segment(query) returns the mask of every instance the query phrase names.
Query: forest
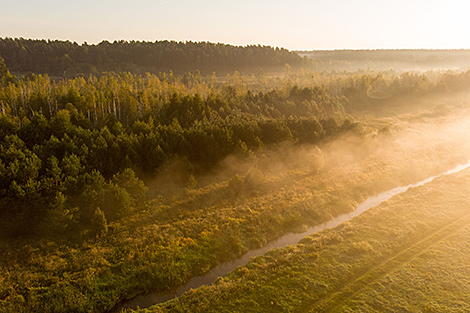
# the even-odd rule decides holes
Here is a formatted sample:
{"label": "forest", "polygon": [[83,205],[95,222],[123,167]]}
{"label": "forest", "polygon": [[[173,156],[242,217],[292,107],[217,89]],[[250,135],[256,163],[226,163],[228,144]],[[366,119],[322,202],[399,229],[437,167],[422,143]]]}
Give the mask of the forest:
{"label": "forest", "polygon": [[[440,173],[462,162],[469,152],[463,135],[449,137],[446,127],[466,114],[466,100],[454,100],[455,95],[465,95],[470,85],[470,71],[384,72],[370,70],[317,72],[308,68],[313,63],[287,50],[259,46],[237,47],[212,43],[140,42],[105,42],[95,45],[5,38],[0,44],[0,121],[0,248],[5,252],[0,259],[0,312],[107,312],[136,295],[172,289],[222,263],[290,232],[297,232],[349,211],[369,196]],[[325,246],[325,258],[338,249],[372,253],[364,256],[371,265],[382,261],[372,252],[388,244],[389,234],[369,234],[366,229],[345,225],[339,232],[305,239],[301,245],[272,253],[241,268],[215,284],[159,306],[154,311],[231,311],[230,306],[245,308],[281,305],[271,311],[294,311],[302,305],[308,310],[314,301],[303,294],[280,303],[270,302],[291,283],[305,291],[324,290],[308,276],[306,284],[292,280],[292,273],[306,269],[290,268],[291,257],[305,265],[319,257],[317,252]],[[246,296],[254,292],[253,299],[228,297],[233,289]],[[342,241],[353,227],[357,242]],[[268,276],[262,272],[270,269],[288,276]],[[208,307],[206,292],[214,295],[214,307]],[[345,265],[337,263],[331,270],[333,276]],[[363,239],[375,235],[376,242]]]}
{"label": "forest", "polygon": [[296,51],[300,56],[312,58],[316,65],[316,70],[345,70],[354,71],[360,69],[366,69],[384,71],[392,70],[403,71],[417,70],[421,71],[434,70],[469,70],[470,55],[468,49],[455,49],[451,50],[435,49],[376,49],[374,50],[342,50],[320,51]]}
{"label": "forest", "polygon": [[172,72],[179,75],[186,73],[199,71],[205,75],[210,75],[214,72],[223,75],[237,71],[249,73],[256,73],[282,70],[285,63],[295,67],[309,64],[308,60],[302,58],[296,53],[283,49],[266,46],[256,45],[242,47],[210,42],[195,42],[157,41],[153,42],[137,41],[103,41],[98,44],[90,44],[84,43],[80,45],[75,42],[65,41],[36,40],[19,38],[8,38],[0,38],[0,53],[11,72],[23,74],[31,73],[42,74],[47,74],[52,77],[74,77],[78,75],[96,75],[106,72],[130,72],[134,74],[144,74],[148,72],[153,74],[166,73]]}

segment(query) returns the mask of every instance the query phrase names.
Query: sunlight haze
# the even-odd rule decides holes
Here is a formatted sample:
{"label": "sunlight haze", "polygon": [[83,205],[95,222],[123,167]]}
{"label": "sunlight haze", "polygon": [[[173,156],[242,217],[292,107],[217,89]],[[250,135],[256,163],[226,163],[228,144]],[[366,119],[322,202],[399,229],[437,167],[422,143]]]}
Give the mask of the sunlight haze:
{"label": "sunlight haze", "polygon": [[241,0],[237,1],[193,0],[35,0],[0,0],[0,252],[0,313],[49,312],[66,313],[303,312],[470,312],[470,22],[468,1],[404,0]]}
{"label": "sunlight haze", "polygon": [[163,40],[220,42],[237,45],[259,44],[283,47],[292,50],[341,49],[391,49],[406,48],[451,49],[470,48],[470,19],[466,16],[470,6],[467,1],[402,1],[373,1],[369,0],[353,1],[338,0],[330,1],[283,0],[269,1],[265,0],[253,1],[177,0],[95,1],[88,0],[77,2],[52,0],[43,2],[29,0],[3,1],[0,16],[0,37],[18,37],[38,39],[55,39],[94,43],[104,40],[143,40],[148,41]]}

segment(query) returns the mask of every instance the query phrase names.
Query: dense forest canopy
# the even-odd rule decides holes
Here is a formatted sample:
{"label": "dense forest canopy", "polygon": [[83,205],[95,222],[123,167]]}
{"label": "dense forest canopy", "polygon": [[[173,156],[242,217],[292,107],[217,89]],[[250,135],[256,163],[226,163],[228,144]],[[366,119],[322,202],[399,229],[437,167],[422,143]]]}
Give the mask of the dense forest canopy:
{"label": "dense forest canopy", "polygon": [[137,41],[116,41],[112,42],[104,41],[98,44],[85,44],[80,45],[74,42],[57,40],[53,41],[25,39],[0,38],[0,54],[9,68],[14,73],[26,73],[47,74],[58,77],[73,77],[80,74],[99,74],[105,72],[131,72],[137,74],[166,72],[173,71],[176,75],[199,70],[203,75],[232,73],[236,70],[249,73],[254,73],[262,71],[281,70],[286,63],[292,66],[299,66],[307,62],[297,54],[288,50],[258,45],[247,46],[243,47],[205,42],[193,42],[157,41],[153,42]]}
{"label": "dense forest canopy", "polygon": [[285,141],[314,142],[352,128],[354,124],[346,116],[336,97],[328,95],[324,88],[318,87],[301,89],[297,87],[254,93],[241,86],[224,85],[216,89],[192,76],[193,80],[185,85],[172,75],[163,80],[153,75],[139,77],[124,73],[116,76],[91,77],[87,80],[80,78],[55,82],[47,77],[32,75],[3,86],[0,91],[1,114],[0,119],[0,192],[3,200],[0,211],[5,223],[4,231],[8,229],[14,234],[24,234],[34,229],[33,224],[62,225],[62,227],[93,226],[95,215],[102,211],[108,220],[113,220],[123,215],[142,194],[144,187],[139,185],[135,172],[141,177],[153,177],[163,165],[177,158],[183,159],[190,172],[199,173],[209,170],[230,154],[240,154]]}

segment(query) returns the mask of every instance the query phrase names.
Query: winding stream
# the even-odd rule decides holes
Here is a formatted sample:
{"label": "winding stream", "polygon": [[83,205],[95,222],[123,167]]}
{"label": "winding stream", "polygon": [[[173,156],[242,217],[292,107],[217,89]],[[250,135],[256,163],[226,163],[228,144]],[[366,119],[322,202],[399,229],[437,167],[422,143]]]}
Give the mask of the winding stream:
{"label": "winding stream", "polygon": [[333,228],[344,222],[349,220],[393,197],[406,191],[411,188],[421,186],[434,180],[435,178],[459,172],[470,167],[470,159],[466,164],[460,165],[441,174],[427,178],[417,183],[395,188],[378,194],[377,196],[370,197],[358,205],[356,209],[349,213],[340,215],[324,223],[308,228],[305,232],[299,233],[288,233],[270,242],[264,247],[248,251],[248,252],[239,258],[224,262],[215,267],[203,275],[192,278],[189,282],[174,289],[162,292],[151,292],[147,294],[137,296],[115,307],[111,312],[116,313],[126,308],[146,308],[158,303],[162,303],[177,297],[190,290],[205,285],[213,283],[217,278],[225,276],[236,268],[249,262],[252,257],[262,255],[272,249],[285,247],[297,243],[304,237],[328,228]]}

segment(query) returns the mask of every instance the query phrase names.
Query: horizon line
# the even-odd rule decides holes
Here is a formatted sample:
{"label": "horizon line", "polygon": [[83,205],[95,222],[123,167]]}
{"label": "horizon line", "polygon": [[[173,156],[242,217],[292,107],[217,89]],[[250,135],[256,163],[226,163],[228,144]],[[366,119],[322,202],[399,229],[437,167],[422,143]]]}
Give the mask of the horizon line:
{"label": "horizon line", "polygon": [[455,51],[470,50],[470,46],[466,48],[462,47],[458,48],[440,47],[393,47],[395,48],[387,47],[376,47],[372,48],[360,47],[348,47],[326,48],[297,49],[293,49],[283,46],[279,46],[262,43],[252,43],[240,44],[218,41],[188,39],[184,40],[171,39],[165,38],[152,40],[146,39],[103,39],[99,41],[88,42],[87,40],[79,41],[70,39],[48,38],[41,38],[25,37],[21,36],[17,37],[4,36],[0,36],[0,39],[24,40],[39,41],[51,41],[68,42],[79,45],[79,46],[88,45],[96,46],[104,42],[107,42],[112,44],[116,42],[123,42],[127,43],[136,42],[148,43],[165,42],[188,43],[205,43],[227,45],[237,47],[244,47],[257,46],[285,49],[289,51],[298,53],[307,52],[332,51],[407,51],[416,51],[420,50],[433,51]]}

